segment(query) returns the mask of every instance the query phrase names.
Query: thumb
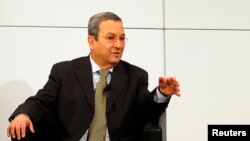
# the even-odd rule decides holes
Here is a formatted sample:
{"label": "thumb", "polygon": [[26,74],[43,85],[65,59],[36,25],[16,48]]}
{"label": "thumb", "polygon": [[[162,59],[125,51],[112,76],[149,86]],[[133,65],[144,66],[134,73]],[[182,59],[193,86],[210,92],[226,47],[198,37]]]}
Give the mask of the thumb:
{"label": "thumb", "polygon": [[164,78],[163,77],[159,77],[159,84],[160,84],[164,82]]}
{"label": "thumb", "polygon": [[33,128],[33,123],[31,122],[29,126],[30,131],[33,133],[35,133],[34,126]]}

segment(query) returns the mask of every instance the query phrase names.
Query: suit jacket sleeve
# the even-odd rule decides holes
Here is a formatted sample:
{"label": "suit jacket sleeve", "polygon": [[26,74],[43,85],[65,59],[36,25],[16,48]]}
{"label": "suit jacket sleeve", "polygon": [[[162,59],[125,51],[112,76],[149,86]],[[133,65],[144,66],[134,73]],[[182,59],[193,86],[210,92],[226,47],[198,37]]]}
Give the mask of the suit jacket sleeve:
{"label": "suit jacket sleeve", "polygon": [[[140,107],[139,106],[140,112],[142,117],[140,117],[146,121],[148,120],[153,121],[158,121],[158,119],[166,109],[169,103],[171,97],[168,97],[166,101],[162,103],[158,103],[154,101],[154,97],[156,94],[157,87],[152,92],[148,92],[148,76],[147,72],[143,72],[145,73],[140,73],[142,74],[141,79],[139,82],[139,94],[142,99],[138,100],[141,101],[139,102]],[[145,95],[146,93],[146,97]]]}

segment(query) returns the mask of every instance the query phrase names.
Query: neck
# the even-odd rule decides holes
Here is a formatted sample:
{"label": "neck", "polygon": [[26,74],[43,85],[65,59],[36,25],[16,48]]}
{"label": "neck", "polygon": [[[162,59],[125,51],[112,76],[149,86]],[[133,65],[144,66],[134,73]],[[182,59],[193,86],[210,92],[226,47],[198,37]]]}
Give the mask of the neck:
{"label": "neck", "polygon": [[108,63],[103,62],[101,59],[95,58],[92,54],[91,57],[92,59],[95,63],[96,64],[103,70],[107,70],[114,67],[116,64]]}

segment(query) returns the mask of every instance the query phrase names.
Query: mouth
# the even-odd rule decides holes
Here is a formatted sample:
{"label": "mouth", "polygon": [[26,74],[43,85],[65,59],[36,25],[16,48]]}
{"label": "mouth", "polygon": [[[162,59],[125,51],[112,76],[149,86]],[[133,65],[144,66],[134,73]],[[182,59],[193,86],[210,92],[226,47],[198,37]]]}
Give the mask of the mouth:
{"label": "mouth", "polygon": [[120,58],[121,54],[121,52],[113,52],[111,53],[113,57],[118,58]]}
{"label": "mouth", "polygon": [[117,55],[122,54],[119,52],[112,52],[112,54]]}

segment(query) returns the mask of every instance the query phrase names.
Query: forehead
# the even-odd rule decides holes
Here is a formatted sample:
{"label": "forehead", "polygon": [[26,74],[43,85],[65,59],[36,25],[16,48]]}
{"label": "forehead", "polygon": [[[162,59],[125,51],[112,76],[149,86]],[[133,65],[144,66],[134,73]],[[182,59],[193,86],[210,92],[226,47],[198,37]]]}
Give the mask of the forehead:
{"label": "forehead", "polygon": [[101,22],[99,26],[99,34],[105,34],[112,33],[116,35],[120,35],[125,34],[124,32],[124,28],[122,22],[120,21],[107,20],[102,22]]}

